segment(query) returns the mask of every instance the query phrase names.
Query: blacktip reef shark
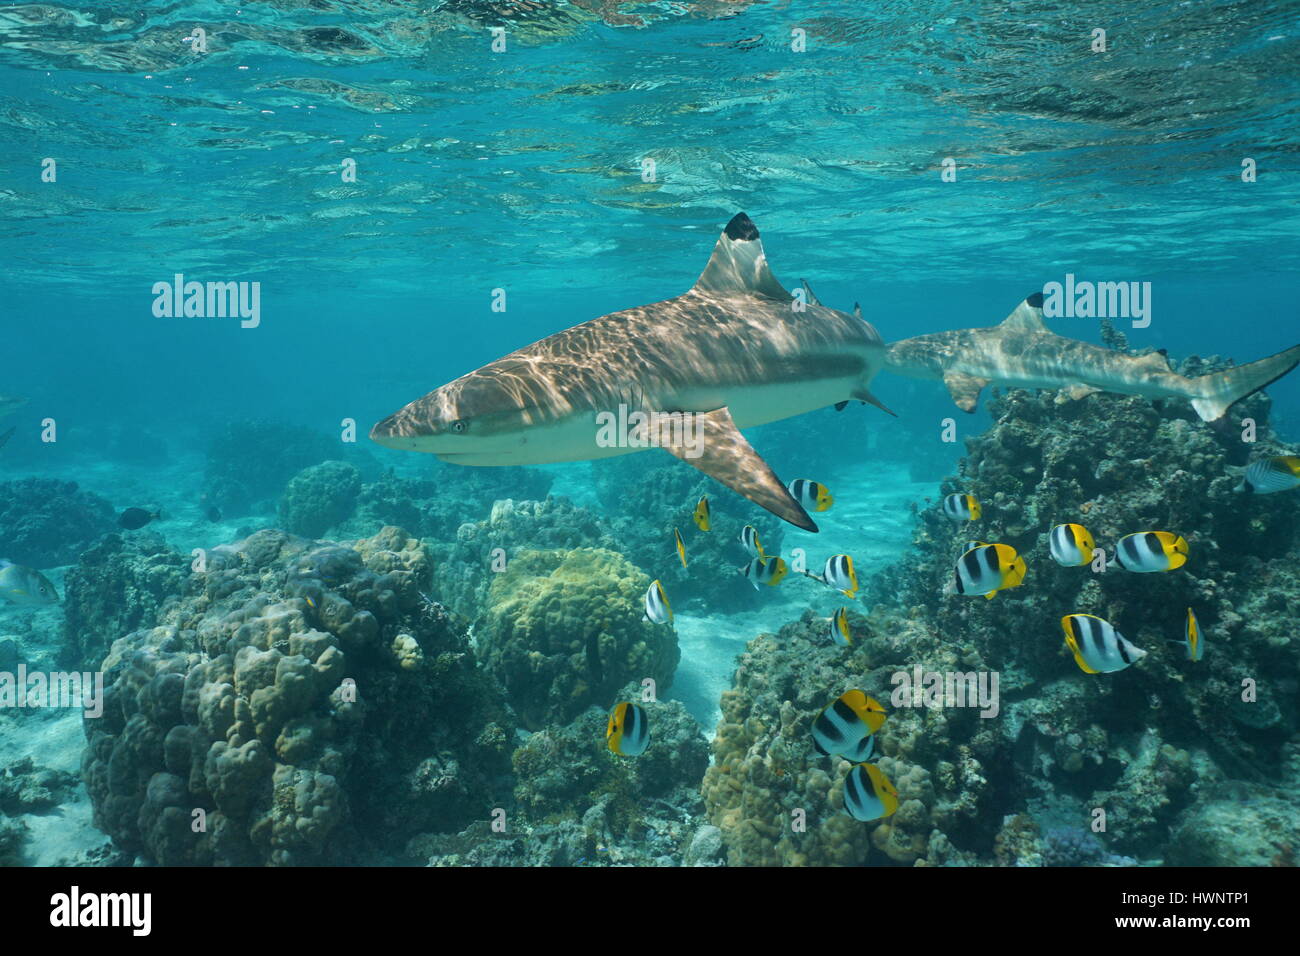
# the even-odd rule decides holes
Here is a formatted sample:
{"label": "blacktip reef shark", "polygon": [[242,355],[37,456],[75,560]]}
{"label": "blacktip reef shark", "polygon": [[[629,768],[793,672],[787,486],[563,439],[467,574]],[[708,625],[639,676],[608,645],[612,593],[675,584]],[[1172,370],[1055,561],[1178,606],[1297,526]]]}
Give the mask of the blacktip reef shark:
{"label": "blacktip reef shark", "polygon": [[1291,371],[1300,361],[1300,345],[1266,358],[1195,378],[1187,378],[1172,371],[1163,352],[1134,355],[1055,335],[1045,326],[1042,316],[1043,295],[1037,292],[1023,301],[1004,321],[993,327],[950,331],[918,336],[894,343],[887,350],[885,369],[905,376],[943,380],[957,406],[965,412],[974,412],[982,389],[989,384],[1025,388],[1062,389],[1067,398],[1077,399],[1100,390],[1150,398],[1189,400],[1201,419],[1210,423],[1223,417],[1232,405]]}
{"label": "blacktip reef shark", "polygon": [[698,440],[688,444],[682,428],[656,444],[797,527],[817,532],[816,524],[739,431],[854,399],[884,408],[869,392],[869,384],[884,362],[884,343],[874,328],[860,317],[822,306],[811,295],[791,296],[770,271],[756,225],[742,212],[728,222],[696,284],[684,294],[668,300],[602,316],[538,341],[436,389],[373,426],[369,437],[383,446],[431,453],[447,462],[479,466],[538,464],[601,458],[642,450],[632,444],[596,440],[602,423],[625,410],[686,419]]}

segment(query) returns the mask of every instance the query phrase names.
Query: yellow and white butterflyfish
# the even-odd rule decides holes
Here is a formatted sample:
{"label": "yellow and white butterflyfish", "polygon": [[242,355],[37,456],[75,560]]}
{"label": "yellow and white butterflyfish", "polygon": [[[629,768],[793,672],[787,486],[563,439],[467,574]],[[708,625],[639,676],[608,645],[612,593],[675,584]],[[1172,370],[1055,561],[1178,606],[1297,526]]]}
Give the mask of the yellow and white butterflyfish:
{"label": "yellow and white butterflyfish", "polygon": [[814,719],[811,730],[815,750],[823,756],[842,756],[853,762],[861,762],[871,755],[874,746],[870,738],[885,722],[886,714],[881,704],[857,688],[840,696]]}
{"label": "yellow and white butterflyfish", "polygon": [[685,545],[679,530],[674,527],[675,544],[678,555],[684,568],[687,567],[687,561]]}
{"label": "yellow and white butterflyfish", "polygon": [[753,585],[756,590],[762,585],[774,587],[779,584],[788,572],[788,566],[780,556],[774,556],[767,559],[755,558],[750,561],[748,565],[740,569],[740,573]]}
{"label": "yellow and white butterflyfish", "polygon": [[754,558],[762,559],[766,557],[757,533],[755,528],[751,525],[745,525],[740,532],[740,541],[747,552]]}
{"label": "yellow and white butterflyfish", "polygon": [[845,554],[836,554],[827,559],[823,571],[821,580],[828,585],[841,591],[849,598],[855,599],[858,586],[852,556]]}
{"label": "yellow and white butterflyfish", "polygon": [[617,755],[630,757],[639,756],[646,750],[650,739],[648,719],[644,709],[636,703],[622,702],[615,705],[610,714],[607,729],[606,737],[609,750]]}
{"label": "yellow and white butterflyfish", "polygon": [[707,496],[701,496],[693,513],[693,520],[699,530],[707,532],[711,530],[711,518],[709,504]]}
{"label": "yellow and white butterflyfish", "polygon": [[1275,456],[1255,461],[1247,467],[1242,482],[1236,487],[1235,491],[1264,494],[1293,489],[1300,486],[1300,457],[1292,456]]}
{"label": "yellow and white butterflyfish", "polygon": [[1130,642],[1107,621],[1093,615],[1077,613],[1064,616],[1061,621],[1066,643],[1079,667],[1086,673],[1092,674],[1117,672],[1128,667],[1148,653]]}
{"label": "yellow and white butterflyfish", "polygon": [[1019,586],[1023,582],[1027,565],[1012,546],[997,543],[980,546],[965,552],[956,563],[953,576],[945,589],[945,593],[971,596],[982,595],[989,599],[993,598],[998,591]]}
{"label": "yellow and white butterflyfish", "polygon": [[831,508],[834,500],[826,486],[808,479],[795,479],[788,484],[787,489],[792,496],[809,512],[824,512]]}
{"label": "yellow and white butterflyfish", "polygon": [[888,817],[897,811],[899,804],[898,792],[882,771],[875,764],[861,763],[851,769],[845,780],[844,791],[844,807],[853,818],[862,822],[869,822]]}
{"label": "yellow and white butterflyfish", "polygon": [[652,622],[658,624],[671,623],[673,618],[671,607],[660,581],[656,579],[650,586],[645,595],[645,609],[646,617]]}
{"label": "yellow and white butterflyfish", "polygon": [[1170,571],[1179,568],[1186,564],[1189,548],[1187,541],[1181,536],[1166,531],[1131,533],[1120,539],[1115,548],[1115,561],[1124,570],[1144,573]]}
{"label": "yellow and white butterflyfish", "polygon": [[852,646],[852,635],[848,620],[846,607],[840,607],[831,617],[829,623],[829,634],[833,643],[840,646]]}
{"label": "yellow and white butterflyfish", "polygon": [[1049,537],[1049,550],[1053,559],[1062,566],[1071,567],[1086,565],[1091,562],[1095,549],[1095,543],[1089,532],[1081,525],[1073,523],[1058,524],[1050,530]]}
{"label": "yellow and white butterflyfish", "polygon": [[1187,659],[1194,662],[1200,661],[1204,654],[1204,636],[1193,610],[1189,606],[1185,623],[1183,640],[1171,642],[1184,645],[1187,653]]}
{"label": "yellow and white butterflyfish", "polygon": [[977,520],[981,517],[982,511],[980,503],[973,495],[957,493],[945,497],[942,504],[943,513],[954,521]]}

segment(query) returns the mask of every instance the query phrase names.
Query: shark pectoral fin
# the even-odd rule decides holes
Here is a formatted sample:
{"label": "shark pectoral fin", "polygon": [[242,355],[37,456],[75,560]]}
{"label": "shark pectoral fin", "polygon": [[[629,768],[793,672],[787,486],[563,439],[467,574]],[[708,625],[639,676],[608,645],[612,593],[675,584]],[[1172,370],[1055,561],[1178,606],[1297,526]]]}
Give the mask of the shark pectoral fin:
{"label": "shark pectoral fin", "polygon": [[803,529],[816,532],[818,527],[737,428],[728,409],[724,407],[707,413],[694,413],[697,443],[689,445],[683,442],[662,445],[672,454],[781,518]]}
{"label": "shark pectoral fin", "polygon": [[865,388],[859,388],[852,393],[852,397],[867,404],[871,404],[894,417],[899,416],[886,406],[868,390]]}
{"label": "shark pectoral fin", "polygon": [[1073,401],[1077,401],[1090,395],[1102,391],[1099,388],[1084,384],[1079,384],[1062,388],[1058,393],[1056,404],[1064,404],[1066,400]]}
{"label": "shark pectoral fin", "polygon": [[944,374],[943,380],[957,406],[965,412],[973,412],[977,406],[981,390],[989,384],[989,380],[979,378],[955,371],[949,371]]}

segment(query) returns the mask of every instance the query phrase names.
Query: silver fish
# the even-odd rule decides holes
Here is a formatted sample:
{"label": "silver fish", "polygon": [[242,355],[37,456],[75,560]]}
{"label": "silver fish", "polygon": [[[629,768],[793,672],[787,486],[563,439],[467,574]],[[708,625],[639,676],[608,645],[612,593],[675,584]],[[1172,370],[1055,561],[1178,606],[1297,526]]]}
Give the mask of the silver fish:
{"label": "silver fish", "polygon": [[59,595],[51,582],[37,570],[0,559],[0,598],[10,603],[27,606],[43,606],[58,603]]}

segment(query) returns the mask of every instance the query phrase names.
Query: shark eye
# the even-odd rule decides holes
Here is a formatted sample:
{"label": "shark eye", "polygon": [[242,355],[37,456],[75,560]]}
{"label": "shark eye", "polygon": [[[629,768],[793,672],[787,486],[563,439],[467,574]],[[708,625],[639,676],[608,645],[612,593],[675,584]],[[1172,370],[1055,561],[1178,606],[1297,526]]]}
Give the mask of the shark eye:
{"label": "shark eye", "polygon": [[468,429],[469,425],[468,420],[457,420],[452,423],[451,428],[455,433],[463,433]]}

